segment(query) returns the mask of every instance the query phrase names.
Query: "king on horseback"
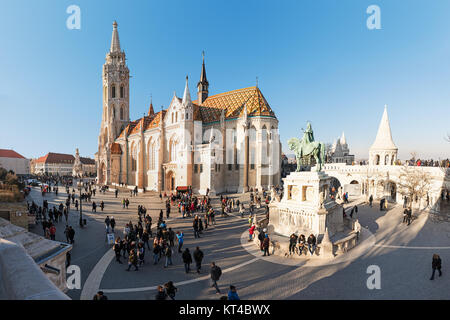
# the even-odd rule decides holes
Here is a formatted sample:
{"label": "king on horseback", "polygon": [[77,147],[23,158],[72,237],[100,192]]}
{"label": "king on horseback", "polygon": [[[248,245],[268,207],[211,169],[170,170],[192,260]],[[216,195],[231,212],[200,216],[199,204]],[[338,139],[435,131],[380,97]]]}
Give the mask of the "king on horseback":
{"label": "king on horseback", "polygon": [[314,140],[314,136],[311,124],[308,121],[306,130],[304,132],[302,139],[294,138],[289,139],[288,142],[289,149],[295,152],[297,163],[297,167],[296,172],[299,172],[302,164],[302,159],[307,158],[314,158],[317,166],[317,171],[321,171],[323,165],[325,161],[325,144]]}

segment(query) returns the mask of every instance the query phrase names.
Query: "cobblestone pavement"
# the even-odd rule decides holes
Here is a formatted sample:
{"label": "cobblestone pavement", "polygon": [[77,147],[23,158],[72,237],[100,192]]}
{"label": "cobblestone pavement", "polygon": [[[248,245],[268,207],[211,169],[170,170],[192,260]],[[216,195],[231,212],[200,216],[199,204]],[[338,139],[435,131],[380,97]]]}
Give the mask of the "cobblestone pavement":
{"label": "cobblestone pavement", "polygon": [[[89,223],[81,231],[78,225],[79,214],[71,209],[69,224],[76,228],[75,243],[72,254],[72,263],[80,266],[82,273],[82,290],[69,290],[68,295],[74,299],[80,299],[82,292],[89,300],[92,292],[101,288],[110,299],[154,299],[156,286],[172,280],[178,288],[177,299],[218,299],[214,289],[209,286],[209,262],[214,261],[224,270],[218,286],[225,294],[230,284],[236,285],[241,299],[450,299],[449,289],[450,278],[447,274],[447,263],[450,259],[450,224],[433,222],[427,213],[413,213],[418,216],[409,227],[402,223],[402,208],[390,206],[387,211],[378,211],[378,202],[371,208],[366,205],[360,205],[358,215],[361,225],[376,238],[374,243],[361,254],[352,253],[356,248],[348,252],[349,257],[341,262],[320,265],[299,261],[295,263],[289,262],[289,258],[275,257],[264,257],[255,250],[247,247],[244,239],[248,225],[248,218],[241,219],[237,214],[224,218],[217,215],[217,225],[203,232],[201,239],[193,239],[192,218],[182,219],[177,210],[173,207],[168,226],[185,233],[184,248],[188,247],[192,252],[198,245],[205,254],[201,275],[193,271],[186,275],[179,253],[174,252],[173,265],[165,269],[163,260],[153,266],[151,252],[146,252],[146,264],[139,271],[125,272],[126,265],[117,263],[114,259],[111,246],[106,243],[104,221],[106,215],[113,215],[117,221],[116,234],[121,232],[128,221],[137,222],[137,206],[142,203],[155,220],[164,204],[156,193],[150,192],[132,198],[128,191],[119,193],[117,200],[112,192],[98,195],[92,199],[98,203],[102,200],[106,203],[104,212],[91,213],[91,204],[82,206]],[[381,271],[381,289],[368,290],[366,283],[369,276],[366,269],[371,265],[378,265]],[[431,255],[436,252],[442,257],[443,275],[430,282],[431,268]],[[51,205],[65,200],[66,194],[62,191],[56,198],[53,193],[46,196]],[[57,225],[57,240],[64,241],[64,220]],[[34,189],[31,196],[37,204],[42,205],[42,196]],[[120,202],[124,196],[130,199],[130,209],[123,209]],[[42,235],[43,229],[38,224],[32,231]],[[233,195],[248,203],[248,195]],[[213,201],[213,205],[218,208],[217,196]],[[88,277],[90,283],[85,287]],[[264,214],[261,208],[259,214]]]}

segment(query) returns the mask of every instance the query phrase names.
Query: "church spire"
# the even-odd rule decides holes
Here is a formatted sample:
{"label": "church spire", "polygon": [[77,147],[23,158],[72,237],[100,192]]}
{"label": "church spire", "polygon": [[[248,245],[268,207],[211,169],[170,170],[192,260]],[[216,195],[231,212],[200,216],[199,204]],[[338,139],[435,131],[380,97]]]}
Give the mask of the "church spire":
{"label": "church spire", "polygon": [[201,104],[207,99],[208,95],[209,84],[207,80],[204,56],[204,50],[202,53],[202,68],[201,73],[200,80],[197,85],[198,93],[198,104]]}
{"label": "church spire", "polygon": [[344,132],[343,131],[340,139],[340,144],[344,145],[347,144]]}
{"label": "church spire", "polygon": [[110,52],[112,53],[121,51],[120,47],[120,43],[119,38],[117,27],[118,25],[116,21],[114,21],[113,25],[113,29],[111,45]]}
{"label": "church spire", "polygon": [[151,95],[151,100],[148,113],[148,116],[151,116],[155,113],[154,110],[152,102],[152,97]]}
{"label": "church spire", "polygon": [[186,81],[185,88],[183,96],[182,103],[183,106],[187,106],[191,104],[191,99],[189,90],[188,85],[188,76],[186,76]]}

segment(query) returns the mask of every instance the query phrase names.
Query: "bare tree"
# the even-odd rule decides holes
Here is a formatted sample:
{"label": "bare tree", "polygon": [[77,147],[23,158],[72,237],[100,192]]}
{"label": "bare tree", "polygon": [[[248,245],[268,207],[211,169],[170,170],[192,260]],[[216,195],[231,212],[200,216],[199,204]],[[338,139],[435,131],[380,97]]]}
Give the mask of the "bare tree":
{"label": "bare tree", "polygon": [[413,201],[419,201],[423,198],[426,197],[431,187],[431,180],[430,176],[423,168],[419,167],[403,166],[400,173],[399,178],[398,187],[399,191],[403,196],[407,196],[410,200],[410,209],[412,209],[412,205]]}

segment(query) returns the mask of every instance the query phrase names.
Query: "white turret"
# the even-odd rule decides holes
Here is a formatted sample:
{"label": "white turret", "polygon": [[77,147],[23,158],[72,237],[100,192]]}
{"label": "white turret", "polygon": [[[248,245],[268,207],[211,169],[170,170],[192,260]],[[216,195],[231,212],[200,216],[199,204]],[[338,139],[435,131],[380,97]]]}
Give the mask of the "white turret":
{"label": "white turret", "polygon": [[380,123],[375,141],[371,147],[369,151],[369,163],[372,165],[393,165],[397,159],[397,155],[398,149],[394,143],[392,137],[390,125],[387,110],[387,105],[385,105],[383,115]]}
{"label": "white turret", "polygon": [[188,76],[186,76],[186,81],[185,88],[182,100],[182,103],[183,107],[187,107],[191,105],[192,103],[190,94],[188,84]]}

